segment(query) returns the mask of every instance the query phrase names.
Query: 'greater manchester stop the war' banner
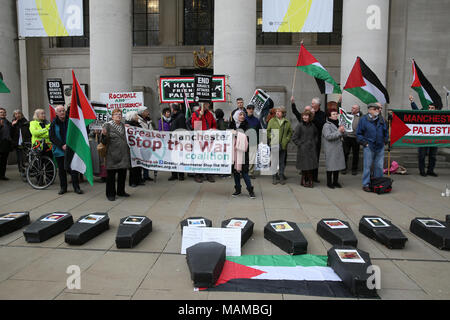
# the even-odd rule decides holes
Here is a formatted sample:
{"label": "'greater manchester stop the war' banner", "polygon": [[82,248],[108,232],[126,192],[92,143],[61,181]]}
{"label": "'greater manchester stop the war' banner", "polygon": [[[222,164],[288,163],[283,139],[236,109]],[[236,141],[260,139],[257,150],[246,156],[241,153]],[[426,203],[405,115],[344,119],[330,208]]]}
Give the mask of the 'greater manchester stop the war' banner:
{"label": "'greater manchester stop the war' banner", "polygon": [[217,131],[213,130],[203,131],[178,131],[168,132],[152,131],[130,126],[126,128],[127,141],[130,149],[132,167],[141,167],[150,170],[195,173],[218,174],[230,174],[232,162],[232,131]]}
{"label": "'greater manchester stop the war' banner", "polygon": [[391,145],[394,147],[450,147],[450,111],[440,111],[442,110],[430,111],[400,110],[393,110],[393,115],[391,131]]}

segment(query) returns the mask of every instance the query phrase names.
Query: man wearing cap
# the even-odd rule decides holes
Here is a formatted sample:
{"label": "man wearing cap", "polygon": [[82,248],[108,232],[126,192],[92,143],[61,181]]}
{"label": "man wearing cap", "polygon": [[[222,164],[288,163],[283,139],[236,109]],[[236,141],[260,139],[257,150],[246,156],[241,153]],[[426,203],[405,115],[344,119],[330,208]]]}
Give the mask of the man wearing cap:
{"label": "man wearing cap", "polygon": [[369,192],[371,191],[369,187],[371,175],[371,168],[373,164],[373,178],[379,178],[383,176],[384,154],[384,147],[387,142],[388,144],[388,130],[387,125],[380,113],[380,107],[376,104],[368,104],[368,114],[361,118],[358,125],[356,134],[358,143],[360,143],[363,147],[364,163],[362,184],[364,191]]}

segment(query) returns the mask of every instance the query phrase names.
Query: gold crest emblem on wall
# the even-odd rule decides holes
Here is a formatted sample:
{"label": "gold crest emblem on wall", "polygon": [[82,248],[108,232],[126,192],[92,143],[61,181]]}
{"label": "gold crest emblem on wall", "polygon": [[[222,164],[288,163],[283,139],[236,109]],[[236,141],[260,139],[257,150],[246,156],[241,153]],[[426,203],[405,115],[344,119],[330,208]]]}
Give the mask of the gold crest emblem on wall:
{"label": "gold crest emblem on wall", "polygon": [[203,46],[202,45],[199,52],[195,51],[193,52],[194,56],[194,66],[198,68],[207,68],[211,65],[212,59],[212,51],[205,52],[205,47]]}

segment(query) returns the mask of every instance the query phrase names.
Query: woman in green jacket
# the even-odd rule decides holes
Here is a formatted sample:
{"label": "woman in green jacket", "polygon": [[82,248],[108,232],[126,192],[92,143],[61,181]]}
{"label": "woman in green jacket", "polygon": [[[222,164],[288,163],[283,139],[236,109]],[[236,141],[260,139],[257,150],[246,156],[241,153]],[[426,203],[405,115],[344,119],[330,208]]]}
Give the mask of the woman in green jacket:
{"label": "woman in green jacket", "polygon": [[45,143],[46,143],[50,149],[52,145],[50,141],[49,134],[50,122],[46,118],[45,111],[42,109],[36,109],[34,113],[33,119],[30,123],[29,131],[32,135],[31,142],[33,146],[40,140],[45,139]]}
{"label": "woman in green jacket", "polygon": [[[282,106],[276,109],[276,115],[269,121],[267,129],[268,142],[271,147],[272,157],[271,155],[272,160],[276,160],[272,164],[272,168],[276,168],[277,164],[279,164],[279,169],[277,174],[273,175],[273,183],[275,186],[278,182],[283,185],[285,184],[286,176],[284,175],[285,165],[286,167],[287,149],[288,143],[290,142],[293,132],[290,121],[286,117],[286,108]],[[276,159],[272,156],[278,153],[278,159]]]}

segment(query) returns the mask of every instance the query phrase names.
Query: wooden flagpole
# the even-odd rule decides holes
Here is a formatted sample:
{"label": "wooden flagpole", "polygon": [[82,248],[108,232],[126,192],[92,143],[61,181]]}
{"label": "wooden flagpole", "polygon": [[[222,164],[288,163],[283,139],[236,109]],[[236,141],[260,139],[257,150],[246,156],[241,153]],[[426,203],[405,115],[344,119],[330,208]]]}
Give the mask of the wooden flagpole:
{"label": "wooden flagpole", "polygon": [[[291,92],[292,94],[290,95],[294,96],[294,91],[296,79],[297,68],[296,66],[294,73],[292,88]],[[303,45],[303,39],[301,42],[301,45]]]}

